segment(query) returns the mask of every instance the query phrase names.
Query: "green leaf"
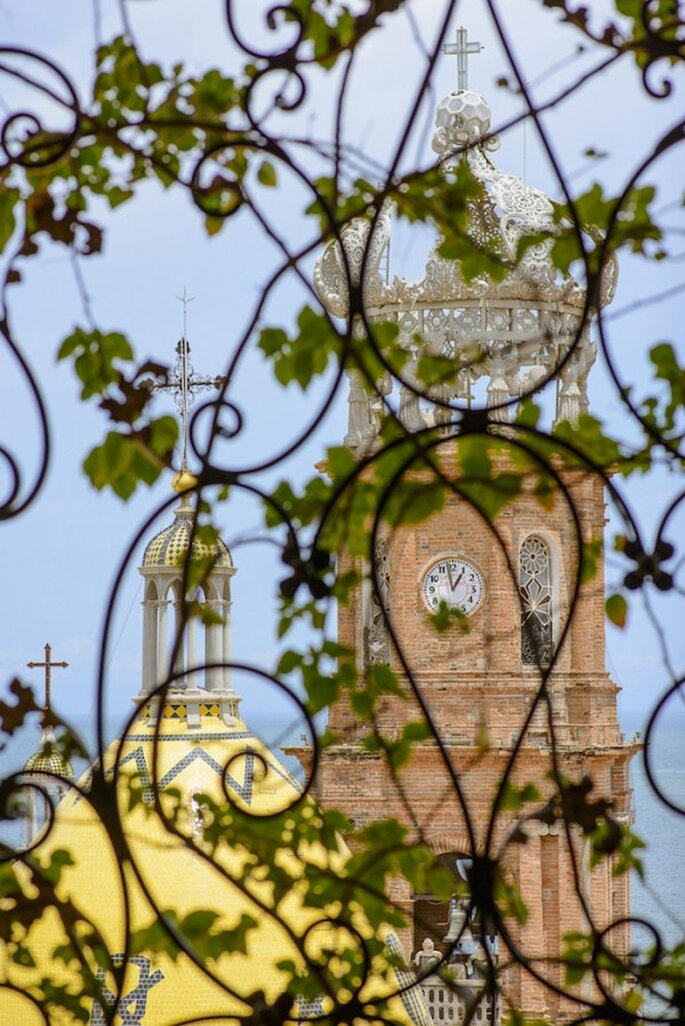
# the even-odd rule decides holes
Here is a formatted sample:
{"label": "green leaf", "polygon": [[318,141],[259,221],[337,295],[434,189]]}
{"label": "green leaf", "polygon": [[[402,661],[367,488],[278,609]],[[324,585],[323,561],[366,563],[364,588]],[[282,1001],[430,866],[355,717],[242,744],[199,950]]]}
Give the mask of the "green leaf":
{"label": "green leaf", "polygon": [[257,172],[257,177],[260,183],[267,187],[273,187],[277,186],[277,177],[275,169],[272,163],[268,161],[263,161],[260,165]]}
{"label": "green leaf", "polygon": [[16,224],[15,212],[15,208],[21,200],[21,195],[18,189],[8,188],[0,188],[0,252],[4,252],[5,247],[13,235]]}
{"label": "green leaf", "polygon": [[470,630],[470,626],[466,614],[460,609],[456,607],[448,605],[444,600],[441,600],[436,610],[428,615],[427,619],[434,630],[438,633],[444,633],[452,627],[457,625],[462,633],[467,634]]}
{"label": "green leaf", "polygon": [[598,418],[586,413],[582,413],[579,418],[578,425],[574,427],[567,422],[562,422],[553,429],[553,436],[567,442],[583,454],[594,463],[602,466],[609,467],[621,461],[621,451],[619,445],[613,438],[606,434],[602,423]]}
{"label": "green leaf", "polygon": [[443,508],[447,495],[447,486],[441,481],[436,479],[428,480],[414,480],[406,478],[397,483],[389,497],[384,512],[385,519],[392,524],[413,524],[420,523]]}
{"label": "green leaf", "polygon": [[127,338],[120,332],[104,333],[97,329],[88,331],[77,326],[72,333],[64,339],[58,350],[57,359],[63,360],[73,356],[76,373],[82,383],[81,398],[86,399],[94,395],[101,395],[112,384],[118,380],[120,375],[119,362],[132,360],[133,350]]}
{"label": "green leaf", "polygon": [[59,884],[62,873],[65,867],[74,866],[75,863],[70,853],[64,849],[58,849],[50,854],[48,863],[42,867],[44,876],[55,887]]}
{"label": "green leaf", "polygon": [[18,728],[22,727],[27,715],[32,712],[37,712],[41,708],[36,701],[32,687],[24,684],[16,677],[9,683],[9,690],[16,700],[12,705],[4,701],[0,701],[0,729],[4,735],[13,735]]}
{"label": "green leaf", "polygon": [[490,480],[485,479],[481,481],[462,481],[459,486],[460,490],[490,521],[494,521],[499,513],[520,494],[523,482],[523,475],[506,472],[493,474]]}
{"label": "green leaf", "polygon": [[461,437],[457,449],[457,459],[464,475],[468,477],[479,478],[489,478],[492,470],[492,463],[488,452],[493,442],[486,437],[474,435]]}
{"label": "green leaf", "polygon": [[314,378],[325,372],[332,358],[339,358],[341,351],[341,340],[327,315],[315,312],[310,306],[303,306],[297,317],[297,333],[291,338],[282,328],[266,328],[261,331],[258,341],[258,347],[273,362],[276,379],[285,386],[295,381],[304,392]]}
{"label": "green leaf", "polygon": [[529,427],[534,428],[537,426],[541,412],[540,407],[531,398],[527,398],[518,404],[514,423],[523,427]]}
{"label": "green leaf", "polygon": [[626,624],[628,608],[626,600],[621,594],[614,594],[607,598],[605,605],[607,615],[610,621],[620,628],[624,628]]}
{"label": "green leaf", "polygon": [[218,912],[208,909],[200,909],[190,913],[181,920],[179,924],[181,930],[189,939],[194,939],[211,930],[218,918]]}
{"label": "green leaf", "polygon": [[151,485],[157,480],[162,470],[169,466],[178,430],[175,420],[169,416],[152,422],[148,426],[128,434],[110,431],[101,445],[94,448],[83,462],[83,469],[97,490],[109,487],[123,500],[127,500],[141,483]]}
{"label": "green leaf", "polygon": [[123,189],[117,186],[113,186],[106,191],[106,194],[111,210],[116,208],[130,199],[134,196],[134,191],[131,189]]}
{"label": "green leaf", "polygon": [[499,805],[498,807],[500,811],[519,811],[524,804],[541,801],[541,796],[538,788],[533,783],[528,783],[518,788],[508,780],[503,790]]}
{"label": "green leaf", "polygon": [[12,954],[12,961],[20,965],[31,969],[37,965],[30,951],[26,946],[19,944]]}
{"label": "green leaf", "polygon": [[583,544],[583,548],[581,566],[581,584],[593,580],[597,573],[599,562],[601,560],[603,551],[603,538],[593,538]]}

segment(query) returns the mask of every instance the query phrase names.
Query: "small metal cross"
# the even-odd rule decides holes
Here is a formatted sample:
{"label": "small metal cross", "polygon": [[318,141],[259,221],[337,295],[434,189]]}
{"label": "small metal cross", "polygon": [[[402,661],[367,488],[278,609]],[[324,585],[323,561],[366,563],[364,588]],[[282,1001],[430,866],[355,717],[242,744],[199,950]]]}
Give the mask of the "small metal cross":
{"label": "small metal cross", "polygon": [[226,382],[226,378],[221,376],[202,378],[195,373],[189,359],[190,345],[187,336],[187,309],[189,304],[196,297],[189,297],[184,286],[183,296],[177,297],[183,305],[183,334],[176,346],[177,357],[173,375],[165,380],[158,380],[150,384],[150,389],[175,392],[175,404],[181,419],[182,433],[182,469],[187,469],[189,416],[193,405],[196,393],[214,388],[220,390]]}
{"label": "small metal cross", "polygon": [[485,47],[479,42],[469,42],[467,38],[467,30],[461,26],[457,31],[456,38],[456,43],[448,43],[444,44],[442,50],[445,55],[457,57],[458,91],[465,91],[468,87],[468,72],[467,61],[469,55],[480,53]]}
{"label": "small metal cross", "polygon": [[26,664],[28,668],[45,668],[45,712],[51,711],[51,670],[53,667],[66,668],[70,665],[65,661],[51,661],[51,646],[46,643],[44,647],[45,659],[43,662],[37,662],[31,661]]}

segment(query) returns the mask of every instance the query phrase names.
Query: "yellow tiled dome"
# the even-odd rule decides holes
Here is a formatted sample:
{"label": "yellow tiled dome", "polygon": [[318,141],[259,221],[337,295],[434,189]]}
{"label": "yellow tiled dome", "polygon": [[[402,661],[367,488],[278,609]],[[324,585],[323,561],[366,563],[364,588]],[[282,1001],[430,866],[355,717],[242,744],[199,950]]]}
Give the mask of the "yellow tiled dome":
{"label": "yellow tiled dome", "polygon": [[[259,817],[283,810],[301,795],[300,785],[270,750],[236,717],[231,727],[208,709],[196,730],[190,730],[184,718],[165,715],[158,723],[147,705],[122,739],[113,743],[103,756],[106,775],[117,766],[119,819],[137,871],[123,865],[110,837],[89,801],[76,789],[67,794],[56,809],[54,825],[33,852],[43,865],[66,850],[73,860],[63,866],[56,891],[61,902],[73,902],[98,929],[115,966],[120,965],[128,934],[147,929],[157,921],[155,909],[172,910],[179,921],[205,908],[217,911],[216,926],[231,932],[248,915],[258,923],[246,936],[245,949],[222,953],[210,962],[215,982],[183,952],[173,957],[139,945],[129,956],[122,985],[123,1004],[114,1024],[135,1023],[139,1026],[170,1026],[187,1018],[200,1019],[208,1026],[218,1026],[249,1012],[245,1000],[260,990],[269,1006],[282,996],[287,977],[276,963],[300,958],[290,936],[310,936],[324,949],[335,944],[331,923],[338,910],[304,908],[297,884],[278,904],[278,914],[270,914],[270,879],[245,873],[252,858],[247,847],[238,842],[220,842],[208,860],[190,849],[153,806],[154,790],[159,794],[164,816],[183,810],[175,821],[182,835],[194,836],[193,824],[201,813],[196,795],[225,806],[228,797],[237,807]],[[52,955],[67,939],[60,918],[49,913],[33,924],[25,941],[36,961],[33,967],[5,963],[9,984],[27,994],[40,992],[42,978],[48,974],[55,985],[78,993],[79,978],[72,964],[63,963]],[[391,1016],[409,1026],[431,1026],[418,988],[406,989],[400,998],[390,996],[413,982],[406,972],[393,968],[386,958],[374,955],[369,979],[364,986],[368,999],[391,997]],[[295,879],[306,876],[307,864],[326,865],[338,876],[346,856],[312,843],[312,851],[282,849],[278,861]],[[19,1009],[16,991],[0,995],[0,1022],[41,1026],[43,1019],[26,998]],[[113,1000],[117,983],[109,972],[97,968],[97,976]],[[127,775],[131,774],[142,789],[142,800],[131,803]],[[97,1004],[93,1005],[89,1026],[102,1026],[107,1019]],[[75,1026],[75,1018],[55,1013],[52,1026]],[[125,881],[130,919],[126,924],[122,885]],[[91,770],[79,781],[78,788],[88,791]],[[393,952],[396,941],[389,935],[385,943]],[[364,937],[371,928],[359,924]]]}
{"label": "yellow tiled dome", "polygon": [[[146,547],[141,567],[176,567],[182,564],[187,553],[193,528],[193,510],[189,505],[184,504],[176,510],[174,522],[153,537]],[[220,538],[213,544],[208,544],[195,537],[192,548],[194,558],[199,559],[213,558],[215,567],[232,567],[233,563],[228,548]]]}
{"label": "yellow tiled dome", "polygon": [[24,772],[51,774],[73,780],[73,770],[71,764],[66,760],[56,751],[48,752],[43,748],[29,757],[24,766]]}
{"label": "yellow tiled dome", "polygon": [[41,739],[40,748],[25,761],[24,772],[31,773],[51,774],[62,777],[68,780],[73,780],[74,776],[73,769],[69,761],[63,757],[56,747],[54,734],[50,728],[46,728]]}

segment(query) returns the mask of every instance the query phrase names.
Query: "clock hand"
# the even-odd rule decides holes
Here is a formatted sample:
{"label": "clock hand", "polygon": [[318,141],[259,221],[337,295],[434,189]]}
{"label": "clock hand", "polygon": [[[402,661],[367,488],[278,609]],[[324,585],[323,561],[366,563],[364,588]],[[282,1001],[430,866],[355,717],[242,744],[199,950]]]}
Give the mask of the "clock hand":
{"label": "clock hand", "polygon": [[450,591],[454,591],[454,586],[452,578],[451,567],[450,569],[449,561],[446,565],[447,567],[447,571],[448,579],[450,587]]}
{"label": "clock hand", "polygon": [[[460,582],[463,576],[465,571],[463,569],[462,571],[459,575],[456,581],[452,586],[451,584],[451,591],[454,592],[454,591]],[[450,583],[451,581],[451,575],[450,577]]]}

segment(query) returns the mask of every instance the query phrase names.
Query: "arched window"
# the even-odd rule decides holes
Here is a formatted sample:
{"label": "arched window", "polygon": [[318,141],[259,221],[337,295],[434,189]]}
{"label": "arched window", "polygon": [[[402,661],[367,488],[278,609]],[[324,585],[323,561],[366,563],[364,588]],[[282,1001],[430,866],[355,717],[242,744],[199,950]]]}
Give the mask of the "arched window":
{"label": "arched window", "polygon": [[[413,894],[413,963],[421,978],[429,977],[440,958],[450,970],[456,980],[471,980],[474,984],[487,978],[490,964],[498,962],[499,940],[478,909],[472,906],[463,887],[468,881],[473,861],[468,855],[453,851],[436,856],[438,862],[455,880],[455,892],[449,902],[430,894]],[[437,994],[427,996],[436,1013],[432,1021],[440,1026],[447,1024],[454,1026],[463,1021],[463,1016],[454,1016],[448,1010],[449,1001],[436,1000]]]}
{"label": "arched window", "polygon": [[390,553],[388,541],[384,536],[377,539],[375,555],[375,568],[382,602],[380,602],[373,585],[373,581],[369,580],[367,590],[367,607],[365,611],[365,637],[367,660],[369,664],[381,664],[390,662],[390,643],[387,623],[390,583]]}
{"label": "arched window", "polygon": [[519,576],[521,607],[521,657],[524,665],[549,665],[552,656],[553,644],[553,594],[551,556],[548,544],[539,535],[531,535],[524,540],[521,546],[519,561]]}

